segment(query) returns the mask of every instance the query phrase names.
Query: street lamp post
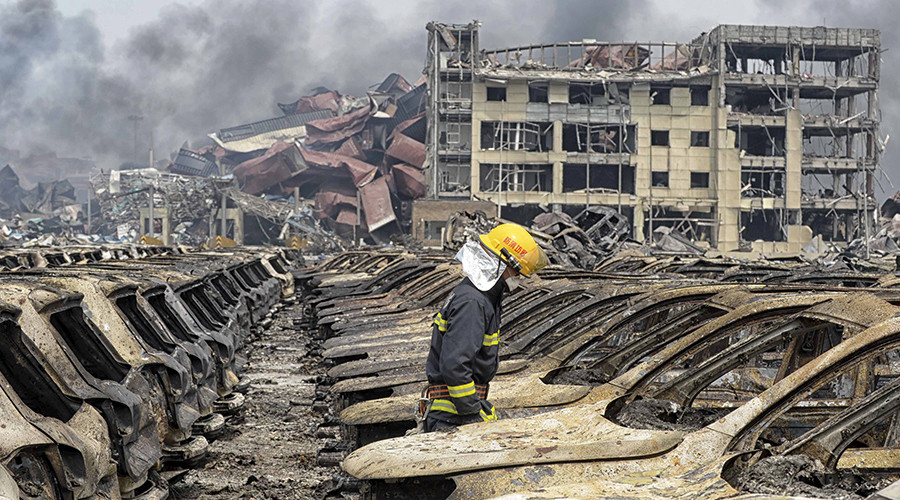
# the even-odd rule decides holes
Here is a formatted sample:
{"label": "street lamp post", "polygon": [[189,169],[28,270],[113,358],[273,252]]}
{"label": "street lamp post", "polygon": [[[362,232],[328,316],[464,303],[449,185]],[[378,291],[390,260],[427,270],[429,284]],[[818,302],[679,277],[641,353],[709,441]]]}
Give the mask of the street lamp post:
{"label": "street lamp post", "polygon": [[138,124],[144,117],[138,114],[133,114],[128,116],[128,119],[133,122],[134,141],[133,144],[133,160],[136,164],[138,161],[138,155],[137,138]]}

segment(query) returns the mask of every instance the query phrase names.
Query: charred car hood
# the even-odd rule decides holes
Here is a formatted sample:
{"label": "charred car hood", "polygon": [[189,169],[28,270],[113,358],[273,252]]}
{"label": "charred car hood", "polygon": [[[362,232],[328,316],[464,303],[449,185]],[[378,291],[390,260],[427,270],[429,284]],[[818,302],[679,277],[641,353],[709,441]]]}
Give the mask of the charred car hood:
{"label": "charred car hood", "polygon": [[342,464],[345,471],[359,479],[381,479],[449,475],[461,472],[528,464],[629,459],[658,455],[673,449],[681,442],[684,434],[677,431],[657,431],[628,429],[615,424],[602,417],[608,401],[598,403],[570,408],[527,418],[506,420],[463,426],[450,433],[438,432],[391,439],[373,443],[351,453]]}

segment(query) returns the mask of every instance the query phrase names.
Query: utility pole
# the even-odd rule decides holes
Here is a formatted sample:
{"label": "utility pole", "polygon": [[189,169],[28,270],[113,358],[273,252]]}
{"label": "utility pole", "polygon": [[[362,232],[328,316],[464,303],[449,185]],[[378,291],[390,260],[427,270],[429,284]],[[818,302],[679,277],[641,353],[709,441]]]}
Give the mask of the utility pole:
{"label": "utility pole", "polygon": [[[152,239],[155,235],[155,224],[154,203],[156,179],[151,182],[149,197],[149,235]],[[149,150],[149,168],[153,169],[154,159],[154,152],[152,146]]]}
{"label": "utility pole", "polygon": [[92,185],[88,187],[87,196],[88,200],[87,205],[87,226],[86,230],[88,235],[90,235],[92,231],[92,215],[91,208],[93,187]]}
{"label": "utility pole", "polygon": [[[221,200],[221,235],[223,238],[227,237],[227,221],[226,216],[227,202],[227,198],[225,193],[223,189]],[[216,161],[218,168],[220,178],[225,176],[225,167],[221,160],[217,159]]]}
{"label": "utility pole", "polygon": [[128,119],[133,122],[133,131],[134,135],[133,150],[133,160],[136,164],[138,161],[138,155],[137,138],[138,124],[144,117],[138,114],[133,114],[128,116]]}

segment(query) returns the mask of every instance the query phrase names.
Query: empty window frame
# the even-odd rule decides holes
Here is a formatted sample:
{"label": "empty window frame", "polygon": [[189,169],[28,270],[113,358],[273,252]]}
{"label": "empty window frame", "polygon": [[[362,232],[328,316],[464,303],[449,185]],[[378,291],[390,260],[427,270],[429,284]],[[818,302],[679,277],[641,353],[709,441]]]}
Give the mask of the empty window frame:
{"label": "empty window frame", "polygon": [[708,212],[694,211],[679,211],[660,206],[652,208],[652,216],[648,210],[644,215],[644,234],[649,238],[651,234],[650,222],[652,217],[652,228],[667,227],[679,232],[692,241],[700,241],[713,242],[713,230],[717,224],[714,210]]}
{"label": "empty window frame", "polygon": [[690,188],[709,188],[709,180],[710,174],[707,172],[691,172],[690,177]]}
{"label": "empty window frame", "polygon": [[804,199],[833,199],[850,195],[859,197],[865,189],[865,177],[861,171],[849,171],[844,173],[824,173],[804,172],[801,178],[801,192]]}
{"label": "empty window frame", "polygon": [[450,80],[441,83],[441,96],[442,100],[452,102],[464,102],[471,101],[472,95],[472,86],[471,82]]}
{"label": "empty window frame", "polygon": [[652,172],[651,179],[651,186],[661,188],[669,188],[669,172]]}
{"label": "empty window frame", "polygon": [[784,187],[785,177],[784,170],[780,169],[767,169],[763,168],[757,169],[750,169],[744,168],[741,173],[741,179],[742,183],[741,196],[746,198],[767,197],[771,197],[780,198],[784,196]]}
{"label": "empty window frame", "polygon": [[847,135],[836,134],[832,136],[825,136],[805,135],[802,141],[803,155],[811,157],[859,158],[873,159],[875,148],[868,148],[865,138],[865,134],[858,134],[848,141]]}
{"label": "empty window frame", "polygon": [[620,187],[619,174],[621,167],[621,193],[635,194],[635,166],[625,164],[621,165],[615,164],[586,164],[570,163],[563,166],[562,192],[583,192],[587,190],[599,192],[603,191],[618,192]]}
{"label": "empty window frame", "polygon": [[511,122],[482,121],[481,126],[481,150],[531,151],[547,151],[552,150],[553,123]]}
{"label": "empty window frame", "polygon": [[585,153],[589,152],[600,153],[629,153],[633,151],[633,126],[617,125],[589,125],[568,123],[563,125],[562,137],[564,150],[568,152],[578,152]]}
{"label": "empty window frame", "polygon": [[773,209],[756,209],[754,210],[741,212],[741,226],[740,236],[743,241],[785,241],[785,227],[782,220],[783,214],[783,210]]}
{"label": "empty window frame", "polygon": [[507,91],[506,87],[492,87],[488,86],[490,87],[486,87],[487,95],[487,101],[507,101]]}
{"label": "empty window frame", "polygon": [[691,106],[709,106],[709,97],[710,87],[690,87]]}
{"label": "empty window frame", "polygon": [[463,130],[461,122],[442,122],[441,124],[440,145],[457,146],[463,142]]}
{"label": "empty window frame", "polygon": [[765,88],[761,89],[730,86],[726,88],[725,97],[725,104],[731,106],[732,112],[739,113],[747,113],[763,115],[772,115],[777,114],[787,106],[784,103],[790,102],[786,90],[779,88]]}
{"label": "empty window frame", "polygon": [[553,188],[552,183],[552,165],[548,164],[486,164],[482,163],[480,167],[480,187],[482,192],[513,191],[523,192],[527,191],[546,192],[552,192]]}
{"label": "empty window frame", "polygon": [[710,137],[710,131],[692,131],[690,138],[690,147],[709,147]]}
{"label": "empty window frame", "polygon": [[439,168],[439,191],[442,193],[468,193],[471,181],[471,169],[469,161],[451,161],[446,163],[441,164]]}
{"label": "empty window frame", "polygon": [[601,83],[573,83],[569,83],[569,104],[575,104],[592,105],[599,106],[606,105],[608,102],[606,90],[606,86]]}
{"label": "empty window frame", "polygon": [[671,89],[666,87],[651,87],[650,92],[651,105],[670,105],[671,103],[670,97]]}
{"label": "empty window frame", "polygon": [[760,74],[783,74],[788,63],[786,59],[786,52],[783,47],[779,48],[772,47],[767,49],[751,48],[745,48],[728,43],[725,53],[726,72],[734,72]]}
{"label": "empty window frame", "polygon": [[730,128],[736,132],[736,147],[747,154],[757,156],[774,156],[783,157],[785,154],[785,131],[784,127],[734,127]]}
{"label": "empty window frame", "polygon": [[529,102],[536,103],[547,103],[548,101],[549,86],[548,82],[536,81],[528,82]]}
{"label": "empty window frame", "polygon": [[669,146],[669,131],[665,131],[651,130],[651,146]]}
{"label": "empty window frame", "polygon": [[857,221],[854,212],[844,213],[831,209],[819,210],[821,209],[805,209],[802,210],[802,224],[811,228],[814,235],[820,235],[824,241],[850,241],[855,237],[858,230]]}
{"label": "empty window frame", "polygon": [[424,240],[442,240],[442,233],[446,225],[446,221],[424,221]]}
{"label": "empty window frame", "polygon": [[616,84],[610,84],[606,87],[610,103],[625,104],[629,104],[630,100],[630,86],[626,83],[620,83]]}

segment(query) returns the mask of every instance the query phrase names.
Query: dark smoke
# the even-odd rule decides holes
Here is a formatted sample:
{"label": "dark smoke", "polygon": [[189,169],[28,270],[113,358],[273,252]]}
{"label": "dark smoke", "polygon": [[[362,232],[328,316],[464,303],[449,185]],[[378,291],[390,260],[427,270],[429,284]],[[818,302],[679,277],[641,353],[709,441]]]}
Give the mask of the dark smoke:
{"label": "dark smoke", "polygon": [[[129,115],[140,114],[138,156],[144,162],[152,133],[158,156],[165,157],[187,140],[199,146],[207,133],[226,127],[279,115],[275,102],[291,102],[318,85],[358,96],[393,71],[414,82],[422,73],[426,36],[424,26],[430,20],[463,23],[476,19],[482,20],[481,47],[490,48],[579,39],[687,41],[720,22],[880,28],[884,49],[896,47],[900,34],[892,24],[900,15],[900,4],[887,0],[848,4],[824,2],[788,4],[774,0],[757,0],[748,12],[731,19],[709,19],[708,14],[685,7],[668,14],[657,13],[649,0],[626,2],[610,0],[458,2],[431,0],[416,2],[321,2],[286,0],[209,0],[197,6],[167,5],[154,20],[138,26],[123,40],[107,48],[91,15],[62,16],[53,0],[24,0],[0,7],[0,146],[27,151],[55,150],[60,156],[90,157],[106,169],[132,159],[134,146]],[[900,98],[893,90],[900,75],[900,61],[893,49],[883,53],[880,100],[882,115],[881,136],[895,135]],[[899,137],[894,137],[881,162],[888,175],[900,179],[900,166],[893,164]],[[884,191],[894,192],[884,178]]]}
{"label": "dark smoke", "polygon": [[[104,45],[100,32],[90,15],[62,16],[53,0],[22,0],[0,7],[0,146],[23,151],[54,150],[62,156],[90,157],[106,169],[133,158],[134,145],[130,115],[139,115],[139,159],[144,162],[151,135],[159,156],[166,156],[188,139],[197,146],[209,132],[225,127],[278,115],[275,103],[292,101],[319,85],[358,95],[393,71],[415,82],[423,69],[426,34],[424,28],[427,21],[464,22],[477,18],[484,22],[483,48],[588,37],[614,39],[623,35],[620,24],[606,21],[626,7],[620,2],[579,1],[556,3],[483,2],[451,5],[443,1],[411,2],[407,7],[367,2],[300,2],[293,0],[210,0],[198,6],[170,5],[162,9],[158,18],[134,29],[124,40],[109,48]],[[384,15],[379,9],[391,9],[394,19]]]}

